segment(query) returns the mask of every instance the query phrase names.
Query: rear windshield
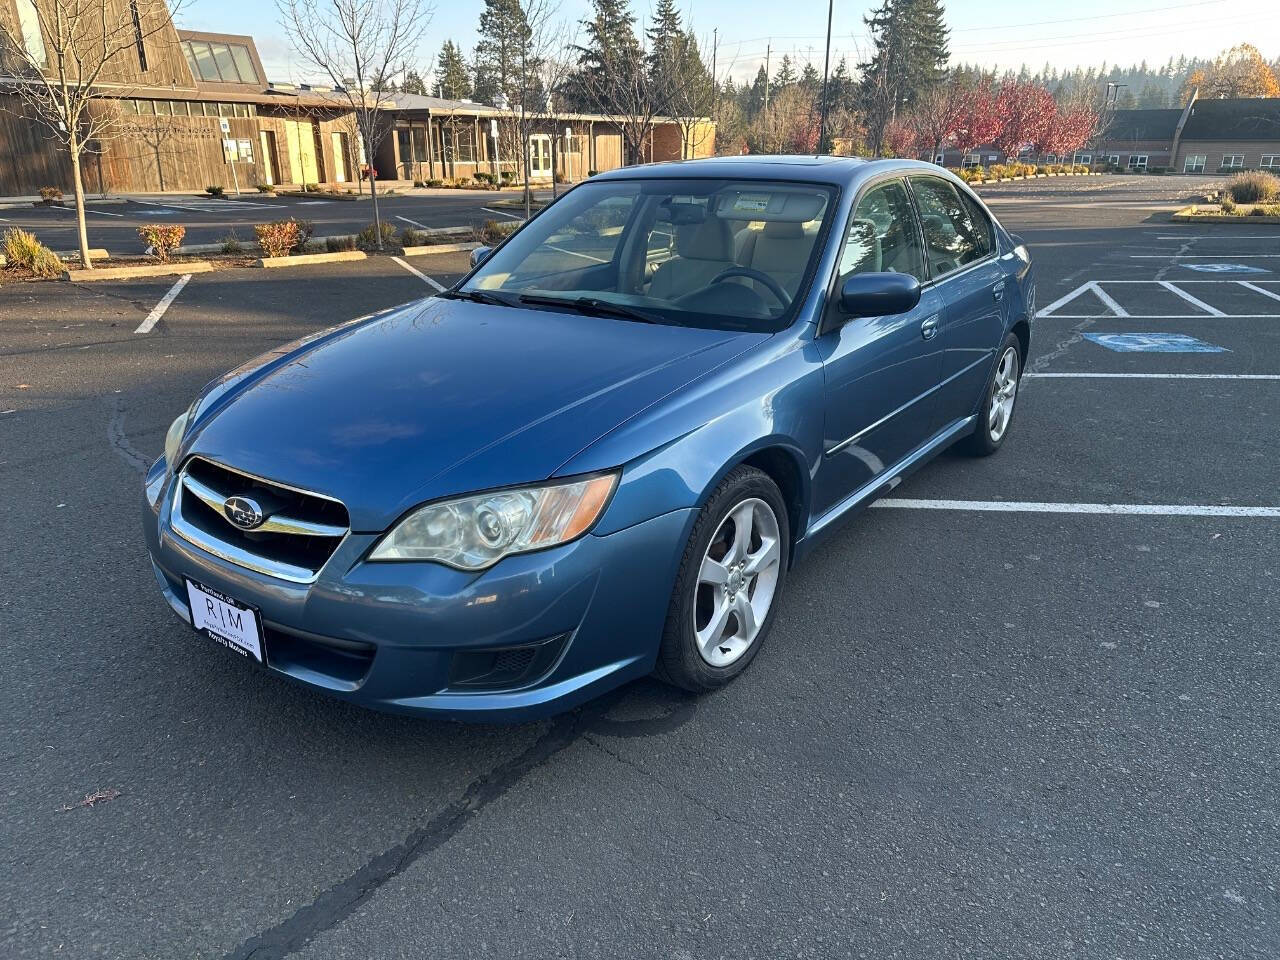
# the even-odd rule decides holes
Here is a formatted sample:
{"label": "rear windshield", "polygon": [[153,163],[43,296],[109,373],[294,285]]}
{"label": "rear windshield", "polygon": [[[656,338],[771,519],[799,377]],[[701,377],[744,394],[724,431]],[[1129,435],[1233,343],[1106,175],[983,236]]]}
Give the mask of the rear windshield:
{"label": "rear windshield", "polygon": [[807,285],[833,203],[834,189],[816,184],[689,179],[590,181],[569,192],[495,251],[461,289],[517,298],[581,300],[617,305],[656,322],[727,329],[773,331],[788,324]]}

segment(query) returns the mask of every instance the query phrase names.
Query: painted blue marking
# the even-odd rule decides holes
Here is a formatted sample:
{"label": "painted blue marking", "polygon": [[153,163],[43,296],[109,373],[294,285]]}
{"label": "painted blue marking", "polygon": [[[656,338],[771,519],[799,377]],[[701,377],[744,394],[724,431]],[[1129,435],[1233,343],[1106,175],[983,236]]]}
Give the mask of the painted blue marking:
{"label": "painted blue marking", "polygon": [[1271,272],[1265,268],[1233,263],[1202,263],[1200,264],[1181,264],[1186,268],[1194,271],[1206,273],[1238,273],[1255,274]]}
{"label": "painted blue marking", "polygon": [[1114,333],[1110,334],[1086,333],[1085,338],[1115,352],[1204,353],[1231,352],[1225,348],[1211,344],[1185,334],[1161,333]]}

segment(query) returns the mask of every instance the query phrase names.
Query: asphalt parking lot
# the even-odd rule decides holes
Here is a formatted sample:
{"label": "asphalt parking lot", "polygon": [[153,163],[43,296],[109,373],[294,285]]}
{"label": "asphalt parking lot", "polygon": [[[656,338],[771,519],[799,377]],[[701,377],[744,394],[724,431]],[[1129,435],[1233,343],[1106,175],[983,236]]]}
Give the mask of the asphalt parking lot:
{"label": "asphalt parking lot", "polygon": [[[157,593],[138,528],[140,471],[161,451],[165,427],[206,381],[257,353],[326,325],[430,293],[431,284],[389,257],[327,267],[197,274],[145,333],[137,333],[173,281],[8,285],[0,289],[0,528],[4,803],[0,808],[0,955],[18,957],[935,957],[1260,958],[1280,955],[1280,657],[1276,645],[1280,605],[1280,227],[1170,225],[1166,212],[1203,180],[1122,177],[999,186],[983,194],[1036,258],[1039,315],[1012,435],[999,455],[980,461],[944,454],[794,571],[776,628],[750,670],[726,690],[695,700],[646,680],[556,720],[514,727],[469,726],[370,714],[254,671],[178,623]],[[409,264],[444,285],[464,270],[465,255],[436,254]]]}
{"label": "asphalt parking lot", "polygon": [[[356,233],[373,220],[372,205],[368,198],[349,200],[247,194],[219,199],[181,195],[161,195],[126,199],[107,203],[91,203],[86,206],[86,222],[90,246],[104,248],[114,255],[143,253],[146,245],[136,233],[139,226],[149,223],[182,224],[186,229],[184,244],[220,243],[233,234],[246,248],[255,245],[253,225],[291,217],[312,222],[318,237]],[[488,220],[518,219],[521,212],[490,207],[497,200],[519,199],[520,193],[440,189],[379,197],[380,215],[399,230],[478,226]],[[58,206],[0,206],[0,230],[15,226],[31,231],[52,250],[67,251],[78,249],[75,210]]]}

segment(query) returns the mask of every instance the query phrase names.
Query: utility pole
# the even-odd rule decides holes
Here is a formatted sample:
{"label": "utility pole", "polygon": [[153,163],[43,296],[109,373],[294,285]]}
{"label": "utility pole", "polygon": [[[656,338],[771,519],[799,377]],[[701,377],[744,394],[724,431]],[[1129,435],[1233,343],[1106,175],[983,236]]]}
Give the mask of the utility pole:
{"label": "utility pole", "polygon": [[828,23],[826,39],[826,50],[824,58],[824,65],[819,135],[817,147],[817,151],[820,155],[824,150],[826,139],[826,127],[828,108],[828,82],[833,6],[834,0],[829,0]]}
{"label": "utility pole", "polygon": [[718,79],[716,71],[716,65],[718,45],[718,27],[713,29],[713,55],[712,74],[713,86],[712,117],[715,118],[717,114],[719,88]]}
{"label": "utility pole", "polygon": [[766,47],[765,82],[763,109],[767,111],[769,98],[770,68],[771,43]]}

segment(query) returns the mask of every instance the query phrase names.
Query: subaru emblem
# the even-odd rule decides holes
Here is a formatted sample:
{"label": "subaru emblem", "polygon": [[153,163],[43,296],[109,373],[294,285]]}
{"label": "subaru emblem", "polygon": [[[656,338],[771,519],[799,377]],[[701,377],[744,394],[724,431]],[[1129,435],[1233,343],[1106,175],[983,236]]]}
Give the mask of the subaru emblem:
{"label": "subaru emblem", "polygon": [[242,496],[233,496],[224,500],[223,511],[228,520],[234,525],[245,530],[251,530],[261,525],[266,519],[262,509],[257,502],[250,498]]}

